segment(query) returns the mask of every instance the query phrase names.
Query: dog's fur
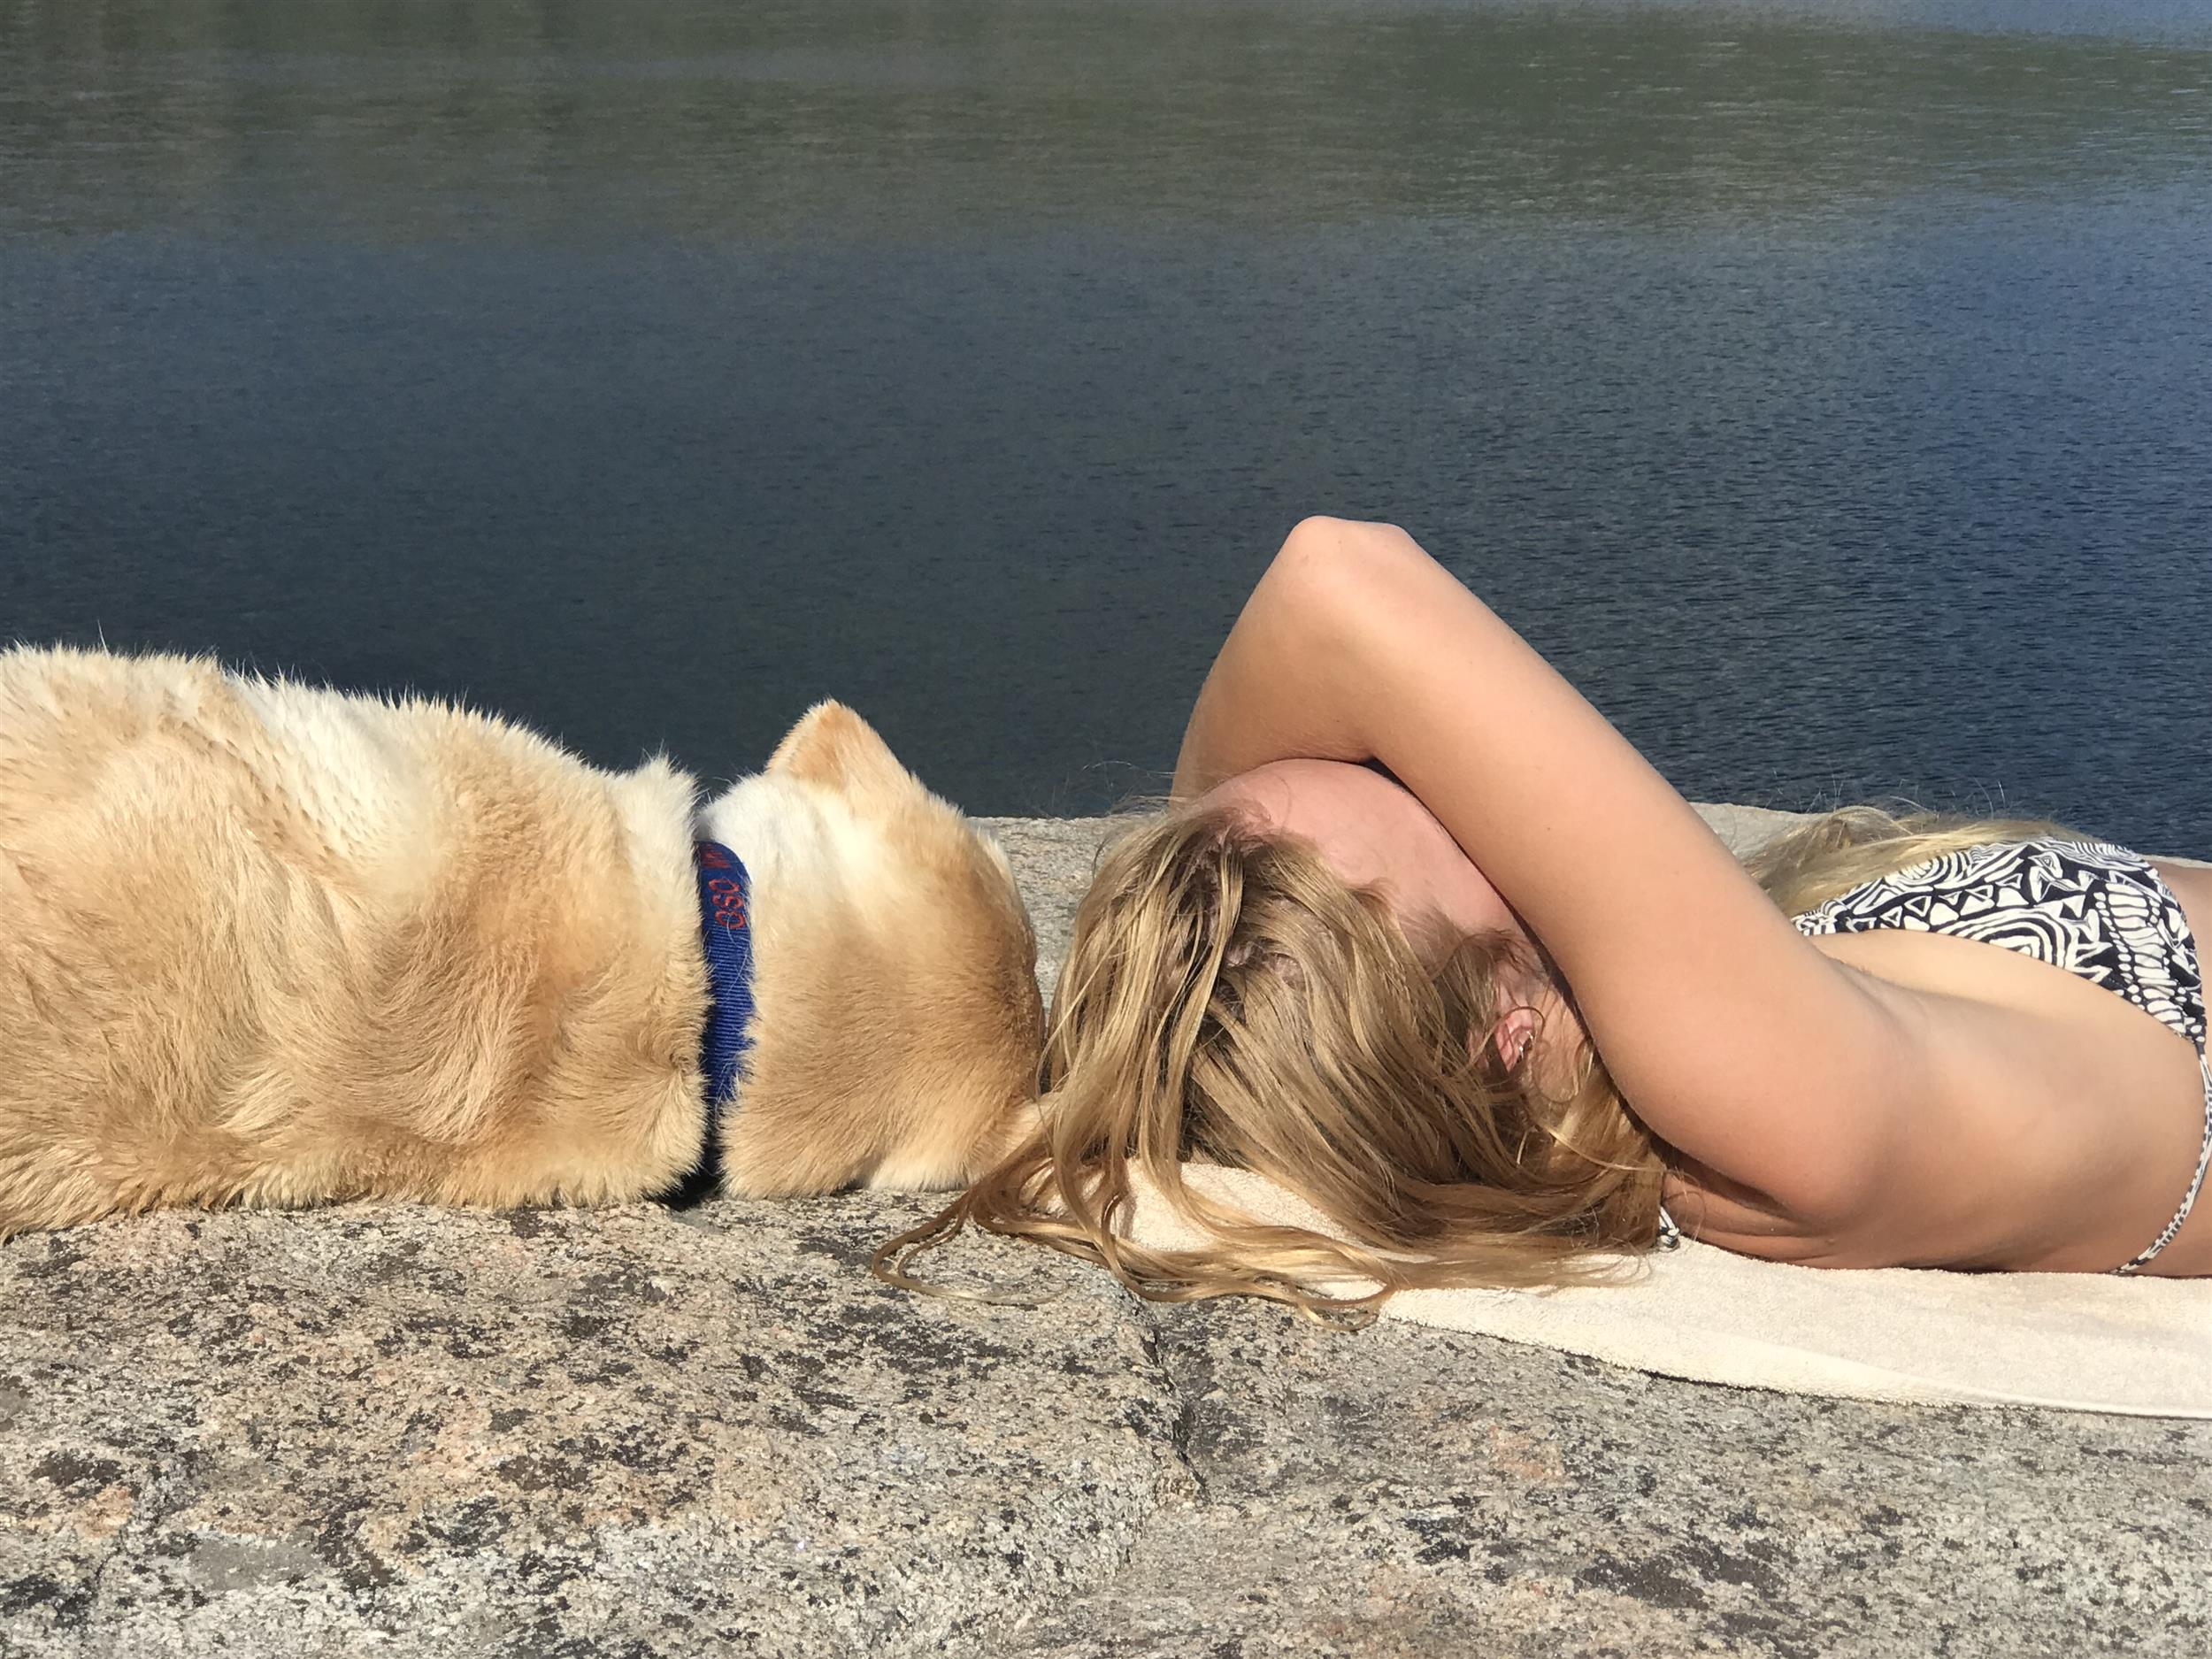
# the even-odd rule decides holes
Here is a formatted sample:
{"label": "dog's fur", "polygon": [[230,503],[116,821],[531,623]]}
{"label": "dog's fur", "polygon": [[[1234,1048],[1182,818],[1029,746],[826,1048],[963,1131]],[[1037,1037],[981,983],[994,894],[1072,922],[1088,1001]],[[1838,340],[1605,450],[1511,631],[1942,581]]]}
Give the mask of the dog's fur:
{"label": "dog's fur", "polygon": [[669,1189],[700,1161],[705,1118],[700,1049],[709,997],[691,848],[701,831],[733,848],[752,875],[757,1039],[719,1147],[725,1187],[749,1194],[958,1183],[989,1164],[1031,1111],[1042,1028],[1032,933],[1002,852],[907,772],[868,725],[839,703],[819,704],[792,730],[765,767],[698,812],[693,780],[659,759],[624,774],[596,770],[515,726],[425,699],[387,701],[228,674],[205,660],[24,648],[0,654],[0,1234],[165,1205],[298,1204],[373,1194],[489,1205],[623,1201]]}

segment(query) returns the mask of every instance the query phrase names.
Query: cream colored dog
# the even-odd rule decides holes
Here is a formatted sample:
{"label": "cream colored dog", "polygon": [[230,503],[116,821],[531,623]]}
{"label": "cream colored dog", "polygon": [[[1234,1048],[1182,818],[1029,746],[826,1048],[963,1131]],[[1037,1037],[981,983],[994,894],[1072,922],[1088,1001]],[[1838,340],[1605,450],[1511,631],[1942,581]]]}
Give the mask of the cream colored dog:
{"label": "cream colored dog", "polygon": [[[1033,1100],[1041,1032],[1033,933],[1002,852],[906,771],[856,714],[826,702],[801,719],[761,772],[698,810],[694,781],[659,759],[624,774],[596,770],[513,725],[422,699],[387,701],[228,674],[207,661],[22,648],[0,654],[0,1234],[165,1205],[300,1204],[372,1194],[493,1205],[626,1201],[674,1187],[718,1150],[724,1187],[753,1194],[959,1184],[992,1162]],[[701,1049],[711,994],[693,858],[695,835],[731,847],[748,867],[756,1012],[741,1087],[709,1148]]]}

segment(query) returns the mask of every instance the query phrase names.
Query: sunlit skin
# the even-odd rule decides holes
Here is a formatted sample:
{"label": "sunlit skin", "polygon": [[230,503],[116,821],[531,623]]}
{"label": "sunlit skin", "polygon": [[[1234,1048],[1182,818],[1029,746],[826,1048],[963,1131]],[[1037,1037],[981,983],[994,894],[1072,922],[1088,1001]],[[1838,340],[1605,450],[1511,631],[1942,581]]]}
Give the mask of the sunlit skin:
{"label": "sunlit skin", "polygon": [[[2083,978],[1980,941],[1894,929],[1810,939],[1797,930],[1672,785],[1465,584],[1397,526],[1317,517],[1294,526],[1239,614],[1198,695],[1176,764],[1174,798],[1187,801],[1227,783],[1285,826],[1311,833],[1340,871],[1379,883],[1427,957],[1508,895],[1517,928],[1541,943],[1548,978],[1572,989],[1569,1020],[1540,1019],[1526,1056],[1545,1094],[1567,1064],[1596,1055],[1627,1109],[1666,1150],[1669,1203],[1694,1194],[1704,1239],[1754,1255],[1836,1266],[1952,1265],[2049,1271],[2110,1271],[2169,1223],[2203,1138],[2200,1058],[2178,1033]],[[2212,1271],[2212,1207],[2200,1204],[2145,1271],[2176,1277]],[[1338,762],[1360,808],[1308,789],[1317,773],[1268,771],[1294,757]],[[1350,765],[1387,769],[1371,780],[1348,776]],[[1400,779],[1418,805],[1386,792]]]}
{"label": "sunlit skin", "polygon": [[[1423,965],[1434,972],[1464,941],[1479,934],[1504,934],[1526,946],[1529,933],[1507,902],[1417,797],[1382,772],[1364,766],[1314,758],[1271,762],[1227,780],[1210,792],[1208,803],[1234,802],[1271,829],[1308,840],[1346,883],[1381,893]],[[1546,1040],[1545,1056],[1571,1048],[1582,1033],[1555,987],[1533,977],[1505,987],[1513,1003],[1492,1034],[1504,1063],[1515,1064],[1540,1029],[1559,1033],[1571,1041]]]}

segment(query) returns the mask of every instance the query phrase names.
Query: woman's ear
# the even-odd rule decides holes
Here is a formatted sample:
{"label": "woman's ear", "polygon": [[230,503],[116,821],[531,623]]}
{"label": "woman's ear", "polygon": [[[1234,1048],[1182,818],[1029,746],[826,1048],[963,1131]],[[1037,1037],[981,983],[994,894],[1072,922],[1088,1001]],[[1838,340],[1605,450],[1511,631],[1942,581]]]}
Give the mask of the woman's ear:
{"label": "woman's ear", "polygon": [[1503,1066],[1508,1071],[1519,1063],[1534,1034],[1539,1017],[1533,1008],[1523,1004],[1511,1009],[1499,1020],[1493,1033],[1493,1041]]}

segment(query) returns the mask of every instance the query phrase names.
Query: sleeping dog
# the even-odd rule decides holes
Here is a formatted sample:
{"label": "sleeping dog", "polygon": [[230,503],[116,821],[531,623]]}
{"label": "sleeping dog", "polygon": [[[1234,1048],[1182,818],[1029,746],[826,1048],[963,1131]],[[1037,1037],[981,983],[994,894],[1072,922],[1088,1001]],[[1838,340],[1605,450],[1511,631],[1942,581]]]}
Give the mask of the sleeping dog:
{"label": "sleeping dog", "polygon": [[0,1235],[166,1205],[297,1205],[372,1195],[491,1205],[623,1202],[702,1181],[749,1195],[960,1184],[989,1165],[1033,1114],[1042,1025],[1032,931],[1003,852],[903,768],[871,726],[835,702],[814,707],[757,773],[700,808],[695,781],[659,758],[626,773],[599,771],[512,724],[422,698],[381,699],[228,673],[204,659],[21,648],[0,654]]}

